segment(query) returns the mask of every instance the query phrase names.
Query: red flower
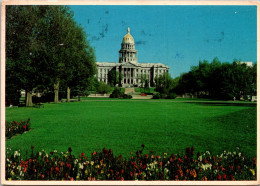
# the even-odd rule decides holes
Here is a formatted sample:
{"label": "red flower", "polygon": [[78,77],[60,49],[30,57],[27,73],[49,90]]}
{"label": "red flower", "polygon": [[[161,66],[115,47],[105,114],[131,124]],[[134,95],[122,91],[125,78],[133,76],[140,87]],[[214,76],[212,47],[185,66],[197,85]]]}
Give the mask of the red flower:
{"label": "red flower", "polygon": [[221,180],[221,175],[217,175],[217,179],[220,180]]}
{"label": "red flower", "polygon": [[146,145],[142,144],[142,148],[146,147],[144,146]]}
{"label": "red flower", "polygon": [[124,181],[124,177],[121,177],[121,181]]}
{"label": "red flower", "polygon": [[227,179],[227,175],[225,173],[223,176],[224,181],[225,180]]}
{"label": "red flower", "polygon": [[74,180],[73,176],[70,180],[70,181],[74,181]]}
{"label": "red flower", "polygon": [[83,151],[81,154],[82,158],[85,154]]}
{"label": "red flower", "polygon": [[67,167],[70,168],[71,168],[71,164],[67,163]]}
{"label": "red flower", "polygon": [[56,172],[59,172],[59,167],[55,167]]}
{"label": "red flower", "polygon": [[108,153],[108,149],[107,151],[104,147],[103,149],[103,153],[106,154]]}

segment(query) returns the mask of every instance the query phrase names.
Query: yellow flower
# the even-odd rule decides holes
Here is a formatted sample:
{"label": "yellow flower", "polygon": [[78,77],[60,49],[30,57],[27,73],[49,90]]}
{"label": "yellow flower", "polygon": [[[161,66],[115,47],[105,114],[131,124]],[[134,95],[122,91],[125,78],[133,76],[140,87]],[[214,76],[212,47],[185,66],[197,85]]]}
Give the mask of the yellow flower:
{"label": "yellow flower", "polygon": [[255,170],[254,169],[250,169],[251,173],[252,171],[253,177],[255,174]]}
{"label": "yellow flower", "polygon": [[193,169],[194,177],[195,179],[197,176],[197,174],[195,169]]}
{"label": "yellow flower", "polygon": [[79,179],[79,176],[77,176],[76,179]]}
{"label": "yellow flower", "polygon": [[85,170],[85,174],[88,174],[88,172],[89,171]]}
{"label": "yellow flower", "polygon": [[11,171],[11,175],[14,175],[14,173],[15,172]]}
{"label": "yellow flower", "polygon": [[105,173],[104,172],[104,170],[101,170],[101,174]]}
{"label": "yellow flower", "polygon": [[9,178],[8,177],[8,181],[11,181],[13,179]]}

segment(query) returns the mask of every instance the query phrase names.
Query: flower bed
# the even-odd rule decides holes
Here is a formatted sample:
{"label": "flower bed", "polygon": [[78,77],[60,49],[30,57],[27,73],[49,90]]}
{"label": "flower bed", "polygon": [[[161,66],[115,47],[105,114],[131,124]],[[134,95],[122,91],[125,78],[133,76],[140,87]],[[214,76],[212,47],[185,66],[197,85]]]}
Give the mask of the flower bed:
{"label": "flower bed", "polygon": [[184,155],[177,155],[164,153],[163,155],[155,155],[152,151],[148,154],[143,154],[144,145],[142,145],[142,149],[138,151],[128,159],[118,156],[114,156],[112,151],[104,148],[102,152],[93,152],[89,158],[83,153],[77,157],[71,154],[72,150],[70,147],[66,153],[54,151],[49,154],[43,150],[36,153],[33,152],[33,148],[29,159],[22,160],[19,151],[16,151],[6,159],[6,179],[9,180],[206,180],[256,180],[256,159],[251,160],[247,158],[240,152],[225,152],[218,156],[213,156],[207,151],[207,153],[194,155],[194,148],[187,148]]}
{"label": "flower bed", "polygon": [[29,117],[27,121],[19,121],[21,122],[14,121],[10,122],[6,122],[5,135],[7,139],[8,139],[17,134],[21,134],[25,132],[25,131],[29,131],[30,129],[30,119]]}

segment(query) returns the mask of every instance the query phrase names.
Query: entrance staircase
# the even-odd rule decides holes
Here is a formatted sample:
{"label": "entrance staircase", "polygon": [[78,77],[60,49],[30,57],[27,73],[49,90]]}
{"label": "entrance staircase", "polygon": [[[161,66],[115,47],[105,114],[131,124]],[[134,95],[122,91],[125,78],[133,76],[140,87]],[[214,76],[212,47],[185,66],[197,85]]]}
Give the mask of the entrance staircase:
{"label": "entrance staircase", "polygon": [[125,88],[125,94],[134,94],[135,92],[135,88]]}

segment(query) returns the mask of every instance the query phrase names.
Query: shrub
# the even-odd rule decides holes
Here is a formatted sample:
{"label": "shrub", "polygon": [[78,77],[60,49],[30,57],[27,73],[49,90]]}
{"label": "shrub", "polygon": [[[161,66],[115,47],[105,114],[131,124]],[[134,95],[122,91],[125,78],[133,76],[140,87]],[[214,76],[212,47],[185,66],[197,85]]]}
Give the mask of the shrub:
{"label": "shrub", "polygon": [[123,94],[122,98],[125,99],[131,99],[132,97],[132,96],[127,94]]}
{"label": "shrub", "polygon": [[111,95],[110,93],[110,98],[121,98],[126,99],[130,99],[133,97],[130,95],[124,94],[121,89],[116,87],[113,91]]}
{"label": "shrub", "polygon": [[100,83],[99,81],[99,86],[97,88],[97,92],[101,94],[105,94],[111,91],[111,87],[105,83],[101,81]]}
{"label": "shrub", "polygon": [[177,97],[175,93],[170,93],[167,95],[167,99],[175,99]]}
{"label": "shrub", "polygon": [[162,93],[160,95],[161,100],[162,99],[166,99],[167,95]]}
{"label": "shrub", "polygon": [[157,93],[153,95],[153,99],[160,99],[160,93]]}
{"label": "shrub", "polygon": [[250,159],[244,156],[243,153],[236,151],[232,153],[224,151],[221,155],[214,156],[207,151],[201,156],[199,152],[194,156],[194,148],[187,148],[184,154],[165,154],[156,155],[151,150],[149,154],[143,154],[144,146],[142,144],[142,149],[137,151],[134,155],[126,159],[121,156],[114,156],[111,149],[108,150],[104,148],[101,152],[93,152],[88,158],[83,152],[77,157],[71,154],[72,150],[70,147],[67,153],[59,153],[55,151],[48,153],[43,150],[36,153],[33,152],[34,146],[31,147],[31,154],[29,158],[23,159],[18,151],[11,153],[7,152],[6,163],[6,179],[9,180],[205,180],[256,180],[256,158]]}
{"label": "shrub", "polygon": [[118,98],[122,97],[123,93],[121,92],[120,88],[118,88],[116,87],[113,91],[111,95],[110,93],[110,98]]}
{"label": "shrub", "polygon": [[17,134],[21,134],[25,132],[25,131],[29,131],[30,129],[30,119],[29,117],[27,121],[19,121],[21,122],[14,121],[10,122],[6,121],[5,135],[7,139],[8,139]]}

